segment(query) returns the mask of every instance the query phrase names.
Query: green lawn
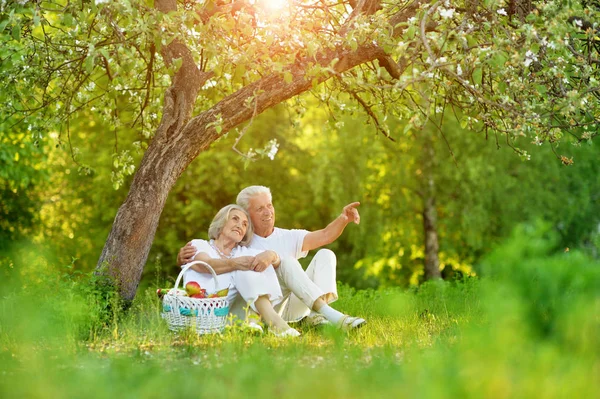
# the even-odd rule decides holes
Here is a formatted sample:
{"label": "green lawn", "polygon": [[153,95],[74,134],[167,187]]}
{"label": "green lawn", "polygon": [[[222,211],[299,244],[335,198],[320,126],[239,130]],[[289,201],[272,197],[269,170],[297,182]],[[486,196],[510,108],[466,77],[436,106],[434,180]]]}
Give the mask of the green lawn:
{"label": "green lawn", "polygon": [[152,290],[139,293],[130,311],[110,315],[101,323],[102,312],[91,290],[81,288],[82,282],[59,280],[55,288],[36,296],[31,286],[22,291],[7,290],[0,304],[0,398],[104,397],[108,398],[211,397],[268,397],[299,398],[418,397],[527,398],[600,397],[600,265],[577,253],[549,255],[542,242],[519,243],[519,239],[494,253],[482,267],[485,277],[458,282],[425,284],[417,290],[391,289],[356,291],[341,285],[337,309],[368,318],[367,327],[346,335],[332,328],[312,329],[300,324],[301,339],[278,339],[268,335],[254,336],[233,328],[219,335],[172,334],[159,316],[159,303]]}

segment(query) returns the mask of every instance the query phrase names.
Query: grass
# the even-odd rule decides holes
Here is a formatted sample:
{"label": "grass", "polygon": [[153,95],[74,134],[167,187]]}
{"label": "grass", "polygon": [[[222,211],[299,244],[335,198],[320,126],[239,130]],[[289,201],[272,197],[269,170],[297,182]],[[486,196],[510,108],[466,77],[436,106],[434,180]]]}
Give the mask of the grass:
{"label": "grass", "polygon": [[198,336],[192,333],[173,335],[160,318],[158,302],[152,290],[139,293],[132,308],[127,313],[114,313],[102,319],[104,303],[80,281],[51,279],[51,272],[40,281],[54,281],[52,288],[36,295],[32,286],[25,290],[5,290],[0,305],[0,398],[49,398],[76,397],[113,398],[212,397],[270,397],[293,398],[341,397],[346,398],[379,397],[459,398],[600,397],[600,265],[578,253],[554,254],[551,238],[521,231],[511,242],[494,252],[482,266],[484,277],[457,282],[428,283],[415,290],[394,289],[358,291],[341,285],[337,309],[369,319],[366,328],[345,335],[334,328],[315,329],[299,324],[303,337],[297,340],[250,335],[234,328],[220,335]]}

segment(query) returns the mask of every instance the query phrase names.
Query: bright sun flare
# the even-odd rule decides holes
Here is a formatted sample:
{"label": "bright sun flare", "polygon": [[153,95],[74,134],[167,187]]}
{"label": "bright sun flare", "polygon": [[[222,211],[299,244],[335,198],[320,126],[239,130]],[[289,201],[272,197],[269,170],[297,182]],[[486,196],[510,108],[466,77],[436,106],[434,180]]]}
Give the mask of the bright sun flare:
{"label": "bright sun flare", "polygon": [[263,4],[269,9],[274,10],[279,10],[283,8],[288,4],[288,0],[262,0]]}

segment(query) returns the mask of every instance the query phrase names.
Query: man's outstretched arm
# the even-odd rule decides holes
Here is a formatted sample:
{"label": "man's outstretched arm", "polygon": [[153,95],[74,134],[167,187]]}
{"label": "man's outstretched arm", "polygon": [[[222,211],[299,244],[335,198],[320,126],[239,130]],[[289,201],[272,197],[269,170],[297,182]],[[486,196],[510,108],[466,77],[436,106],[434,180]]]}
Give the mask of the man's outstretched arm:
{"label": "man's outstretched arm", "polygon": [[360,216],[357,208],[360,204],[360,202],[354,202],[344,207],[341,214],[328,225],[324,228],[307,234],[304,239],[303,244],[302,251],[307,251],[318,248],[322,246],[327,245],[335,241],[342,233],[347,225],[352,222],[359,224],[360,222]]}

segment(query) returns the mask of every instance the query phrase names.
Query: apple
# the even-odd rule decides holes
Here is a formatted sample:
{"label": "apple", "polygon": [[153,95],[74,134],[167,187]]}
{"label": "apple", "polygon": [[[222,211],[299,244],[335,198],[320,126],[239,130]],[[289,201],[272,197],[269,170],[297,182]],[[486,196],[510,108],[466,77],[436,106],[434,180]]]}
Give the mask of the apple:
{"label": "apple", "polygon": [[205,297],[206,296],[202,293],[198,293],[200,294],[194,294],[189,297],[199,299],[204,299]]}
{"label": "apple", "polygon": [[185,289],[187,293],[190,297],[194,295],[199,294],[202,292],[201,286],[197,282],[193,281],[190,282],[189,282],[185,285]]}

